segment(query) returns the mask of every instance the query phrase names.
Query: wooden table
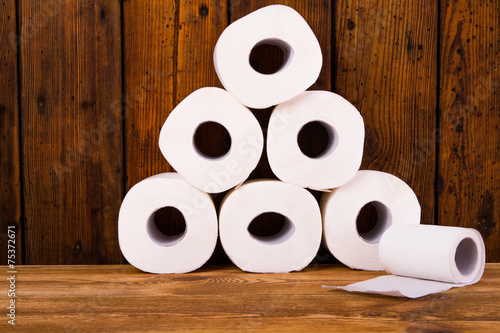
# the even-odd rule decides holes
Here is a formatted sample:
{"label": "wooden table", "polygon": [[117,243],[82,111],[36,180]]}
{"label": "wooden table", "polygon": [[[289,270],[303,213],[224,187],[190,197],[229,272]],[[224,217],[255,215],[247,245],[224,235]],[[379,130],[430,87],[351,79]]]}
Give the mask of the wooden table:
{"label": "wooden table", "polygon": [[[188,331],[259,331],[263,330],[284,331],[376,331],[443,332],[468,330],[473,331],[492,332],[500,328],[500,264],[488,264],[481,282],[477,284],[418,299],[394,298],[385,296],[354,293],[320,288],[320,284],[343,285],[375,277],[385,273],[356,271],[342,266],[316,265],[297,273],[281,274],[247,274],[232,266],[207,266],[191,274],[171,275],[147,274],[127,265],[91,266],[18,266],[16,278],[16,328],[28,331],[44,332],[127,331],[134,332],[179,330]],[[0,331],[5,331],[6,319],[3,313]],[[1,303],[5,312],[5,301]]]}

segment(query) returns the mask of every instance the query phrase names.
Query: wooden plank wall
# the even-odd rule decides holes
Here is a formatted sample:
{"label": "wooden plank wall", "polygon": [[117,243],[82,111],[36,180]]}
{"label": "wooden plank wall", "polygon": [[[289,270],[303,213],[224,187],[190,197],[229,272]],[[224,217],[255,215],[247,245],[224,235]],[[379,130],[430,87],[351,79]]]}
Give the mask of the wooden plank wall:
{"label": "wooden plank wall", "polygon": [[[422,223],[471,227],[478,229],[486,241],[488,262],[500,262],[500,211],[498,207],[500,179],[500,70],[500,1],[418,1],[299,0],[230,0],[217,1],[147,0],[47,1],[3,0],[0,4],[0,198],[1,202],[0,233],[3,245],[8,225],[17,225],[17,262],[29,264],[104,264],[124,262],[117,243],[117,215],[123,195],[138,181],[154,174],[172,170],[158,149],[158,133],[169,112],[187,95],[203,86],[221,86],[213,68],[212,53],[218,37],[228,24],[258,8],[273,3],[282,3],[295,8],[309,22],[322,47],[324,62],[320,77],[312,89],[330,90],[342,95],[359,109],[365,119],[366,139],[362,168],[390,172],[406,181],[415,191],[422,204]],[[228,147],[229,143],[221,133],[210,127],[202,134],[206,147]],[[273,177],[264,155],[251,178]],[[252,110],[264,128],[269,118],[270,110]],[[229,261],[219,246],[210,262],[224,263]],[[261,67],[276,61],[275,57],[263,54],[257,61]],[[315,262],[332,262],[323,249]],[[0,263],[6,264],[6,249],[1,248]],[[315,136],[309,148],[314,150],[320,143]],[[223,193],[213,197],[218,206]]]}
{"label": "wooden plank wall", "polygon": [[18,92],[18,47],[16,37],[16,5],[15,0],[0,1],[0,124],[0,229],[0,238],[2,246],[0,253],[0,263],[4,265],[7,261],[7,243],[7,226],[15,226],[17,247],[16,260],[21,263],[24,253],[23,240],[23,230],[21,222],[21,173],[19,134],[20,134]]}

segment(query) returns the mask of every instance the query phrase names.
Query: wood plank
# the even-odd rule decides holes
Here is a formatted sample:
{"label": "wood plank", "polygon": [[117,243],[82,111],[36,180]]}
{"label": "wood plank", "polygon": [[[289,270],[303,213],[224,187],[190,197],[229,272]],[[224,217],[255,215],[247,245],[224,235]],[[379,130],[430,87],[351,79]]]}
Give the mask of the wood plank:
{"label": "wood plank", "polygon": [[377,170],[392,173],[406,182],[415,191],[422,208],[422,223],[434,224],[434,187],[436,152],[436,118],[437,26],[438,7],[430,1],[408,1],[394,2],[341,0],[336,3],[335,16],[335,48],[334,61],[336,65],[334,91],[343,96],[357,107],[364,118],[366,134],[364,156],[361,168]]}
{"label": "wood plank", "polygon": [[[0,212],[0,239],[2,244],[7,244],[7,226],[15,226],[16,236],[16,263],[22,263],[23,249],[22,244],[23,232],[21,222],[21,188],[19,142],[19,120],[18,87],[17,49],[16,26],[16,8],[14,0],[0,2],[0,120]],[[0,264],[7,264],[7,246],[2,246],[0,253]]]}
{"label": "wood plank", "polygon": [[[176,102],[178,103],[194,91],[200,88],[208,86],[222,87],[215,71],[213,60],[213,51],[218,38],[227,25],[227,1],[209,1],[193,0],[191,1],[181,1],[179,6],[178,54],[176,78]],[[230,137],[222,129],[213,124],[208,124],[198,130],[195,142],[201,150],[212,156],[223,155],[230,149]]]}
{"label": "wood plank", "polygon": [[143,273],[130,266],[119,265],[105,266],[19,266],[17,286],[19,292],[17,299],[19,303],[17,325],[21,329],[30,330],[35,329],[40,332],[67,330],[92,331],[97,327],[106,327],[107,331],[227,331],[243,330],[250,331],[319,331],[332,330],[345,332],[374,331],[386,332],[401,331],[494,331],[499,324],[500,264],[488,264],[483,277],[477,284],[417,299],[395,298],[386,296],[361,294],[320,288],[321,284],[343,285],[375,277],[384,273],[351,270],[343,266],[322,265],[309,267],[301,272],[282,274],[253,274],[243,272],[233,266],[206,266],[194,273],[174,275],[158,275]]}
{"label": "wood plank", "polygon": [[[217,77],[213,62],[213,51],[219,36],[227,26],[227,1],[211,1],[193,0],[179,2],[179,20],[176,78],[175,99],[176,105],[191,93],[200,88],[208,86],[222,87]],[[224,153],[229,150],[230,140],[224,131],[215,126],[209,124],[197,133],[196,143],[201,150],[211,154]],[[212,263],[230,263],[219,242],[210,261]],[[219,206],[225,193],[213,195],[215,205]]]}
{"label": "wood plank", "polygon": [[178,48],[176,101],[179,102],[191,93],[196,90],[203,87],[210,86],[222,87],[217,77],[213,62],[213,51],[218,38],[227,25],[227,5],[225,1],[220,1],[210,2],[198,0],[193,0],[189,1],[181,1],[179,11],[179,30],[178,32],[179,44]]}
{"label": "wood plank", "polygon": [[438,224],[477,228],[482,233],[487,249],[487,260],[491,262],[500,262],[500,210],[498,206],[500,199],[500,92],[500,3],[496,1],[487,1],[475,3],[465,2],[454,2],[445,0],[441,2],[441,32],[440,109],[440,120],[441,134],[439,167]]}
{"label": "wood plank", "polygon": [[21,44],[22,88],[22,118],[23,140],[22,155],[24,167],[27,241],[26,254],[27,264],[51,264],[116,263],[122,261],[117,239],[117,216],[122,194],[122,160],[120,6],[117,1],[105,0],[93,2],[36,2],[24,0],[20,2],[21,34],[27,34],[28,42]]}
{"label": "wood plank", "polygon": [[143,179],[158,173],[171,171],[170,166],[161,154],[158,145],[158,140],[160,129],[168,115],[176,103],[174,93],[174,66],[176,59],[176,44],[175,40],[176,28],[176,5],[174,0],[162,1],[150,1],[123,1],[123,11],[125,66],[125,102],[126,114],[125,125],[126,147],[126,186],[127,190]]}

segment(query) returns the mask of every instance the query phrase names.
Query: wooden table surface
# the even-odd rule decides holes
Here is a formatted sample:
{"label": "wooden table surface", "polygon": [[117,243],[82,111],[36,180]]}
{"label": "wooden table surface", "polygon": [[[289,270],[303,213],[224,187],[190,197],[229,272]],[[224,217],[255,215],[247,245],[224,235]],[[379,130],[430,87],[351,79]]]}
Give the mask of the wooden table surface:
{"label": "wooden table surface", "polygon": [[[285,274],[247,274],[232,266],[207,266],[193,273],[174,275],[157,275],[144,273],[129,265],[87,266],[18,266],[16,278],[16,328],[26,331],[47,332],[124,331],[136,332],[171,331],[326,331],[394,331],[427,332],[473,331],[492,332],[500,328],[500,264],[488,264],[482,280],[476,284],[417,299],[396,298],[378,295],[361,294],[321,288],[322,284],[343,285],[375,277],[385,273],[350,270],[343,266],[318,265],[309,267],[301,272]],[[7,321],[3,315],[0,331],[4,331]]]}

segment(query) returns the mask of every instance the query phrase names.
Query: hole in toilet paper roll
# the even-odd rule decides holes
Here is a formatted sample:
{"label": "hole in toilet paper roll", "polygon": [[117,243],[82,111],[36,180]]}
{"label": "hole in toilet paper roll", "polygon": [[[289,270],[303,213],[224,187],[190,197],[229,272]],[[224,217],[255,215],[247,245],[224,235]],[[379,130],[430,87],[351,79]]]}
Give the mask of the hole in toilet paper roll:
{"label": "hole in toilet paper roll", "polygon": [[458,271],[464,276],[469,276],[475,269],[477,264],[478,258],[478,251],[476,243],[470,238],[466,238],[461,241],[457,247],[455,254],[455,261]]}
{"label": "hole in toilet paper roll", "polygon": [[291,237],[295,230],[294,224],[286,217],[278,213],[272,212],[269,212],[261,214],[252,220],[248,227],[248,231],[252,238],[262,243],[271,245],[283,243]]}
{"label": "hole in toilet paper roll", "polygon": [[157,244],[161,246],[172,246],[180,242],[186,233],[186,223],[183,214],[178,209],[168,206],[155,211],[149,218],[147,222],[147,231],[150,238]]}
{"label": "hole in toilet paper roll", "polygon": [[208,159],[221,159],[228,155],[231,145],[231,138],[226,128],[217,122],[209,121],[199,124],[195,132],[193,139],[194,147],[197,153],[201,156]]}
{"label": "hole in toilet paper roll", "polygon": [[338,135],[333,127],[326,123],[321,121],[311,121],[303,126],[298,133],[297,140],[299,147],[303,154],[311,158],[321,159],[330,155],[334,151],[338,144]]}
{"label": "hole in toilet paper roll", "polygon": [[392,217],[389,209],[383,203],[376,201],[372,201],[363,206],[358,214],[356,222],[358,235],[364,240],[369,243],[378,243],[382,235],[385,231],[392,223]]}
{"label": "hole in toilet paper roll", "polygon": [[251,67],[256,71],[262,74],[271,75],[269,74],[274,74],[286,68],[293,58],[293,50],[289,44],[281,40],[272,38],[273,39],[266,39],[261,41],[254,46],[249,56],[249,62]]}

